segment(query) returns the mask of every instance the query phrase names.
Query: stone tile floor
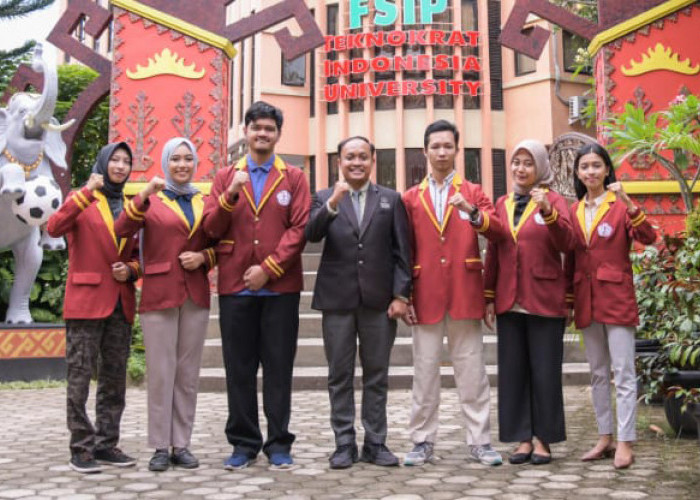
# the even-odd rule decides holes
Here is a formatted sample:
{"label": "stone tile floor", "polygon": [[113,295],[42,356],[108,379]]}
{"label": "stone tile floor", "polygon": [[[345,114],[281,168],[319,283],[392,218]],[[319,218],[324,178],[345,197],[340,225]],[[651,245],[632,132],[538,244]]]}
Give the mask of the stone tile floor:
{"label": "stone tile floor", "polygon": [[[19,390],[0,390],[0,498],[130,499],[135,498],[199,499],[218,500],[245,498],[329,499],[451,499],[460,498],[521,499],[564,498],[568,500],[608,498],[613,499],[700,499],[700,448],[697,440],[659,437],[647,429],[650,424],[664,425],[662,408],[641,406],[639,413],[640,440],[636,448],[637,462],[630,470],[615,471],[610,460],[584,464],[578,458],[595,440],[595,426],[587,387],[570,386],[565,388],[568,441],[552,446],[555,459],[550,465],[537,467],[504,465],[492,468],[468,462],[461,417],[457,410],[454,390],[444,390],[441,411],[441,430],[436,450],[442,459],[438,464],[421,467],[382,468],[361,463],[346,471],[333,471],[328,468],[327,456],[334,448],[328,422],[328,402],[326,392],[295,392],[293,396],[294,411],[290,428],[298,435],[293,451],[297,469],[290,471],[269,471],[263,455],[250,469],[234,472],[223,471],[222,461],[231,452],[222,432],[227,410],[223,393],[201,393],[191,450],[200,458],[202,466],[196,471],[174,470],[157,474],[146,470],[151,451],[146,446],[146,392],[140,388],[129,389],[122,428],[121,448],[140,459],[136,468],[107,470],[99,475],[83,476],[68,469],[68,436],[65,426],[65,389]],[[402,456],[410,447],[406,426],[411,399],[410,391],[396,390],[389,394],[389,447]],[[497,420],[493,390],[492,429],[495,447],[506,455],[512,445],[497,442]]]}

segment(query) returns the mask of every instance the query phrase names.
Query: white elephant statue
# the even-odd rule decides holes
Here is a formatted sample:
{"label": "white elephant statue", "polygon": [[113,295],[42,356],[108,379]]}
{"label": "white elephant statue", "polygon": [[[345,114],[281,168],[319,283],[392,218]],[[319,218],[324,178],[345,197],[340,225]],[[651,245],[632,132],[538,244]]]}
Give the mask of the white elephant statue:
{"label": "white elephant statue", "polygon": [[73,122],[62,125],[53,117],[56,103],[58,88],[56,69],[47,65],[42,58],[41,46],[37,44],[32,64],[33,71],[44,72],[44,86],[41,94],[18,92],[11,97],[6,108],[0,108],[0,249],[12,249],[15,261],[15,275],[5,321],[9,323],[32,323],[32,318],[29,309],[29,295],[43,258],[43,249],[60,250],[65,248],[65,240],[52,238],[38,227],[26,225],[13,214],[12,203],[25,194],[25,182],[38,176],[53,177],[49,158],[58,167],[66,169],[66,146],[61,136],[61,131],[70,126]]}

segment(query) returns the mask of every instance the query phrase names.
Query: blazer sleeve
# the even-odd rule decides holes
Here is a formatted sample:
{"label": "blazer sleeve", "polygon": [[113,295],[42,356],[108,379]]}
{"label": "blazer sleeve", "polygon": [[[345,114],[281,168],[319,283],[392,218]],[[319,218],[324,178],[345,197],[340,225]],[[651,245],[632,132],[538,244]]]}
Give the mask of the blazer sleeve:
{"label": "blazer sleeve", "polygon": [[563,197],[554,195],[550,192],[548,197],[552,207],[551,213],[547,215],[540,210],[541,215],[549,232],[551,242],[556,250],[560,252],[565,253],[573,249],[574,243],[574,235],[568,208]]}
{"label": "blazer sleeve", "polygon": [[393,293],[394,297],[399,297],[410,298],[412,289],[412,279],[411,248],[410,244],[411,232],[408,222],[408,217],[401,196],[397,193],[394,209],[392,231],[393,231],[392,238],[394,265],[393,280]]}
{"label": "blazer sleeve", "polygon": [[564,263],[564,269],[566,286],[565,289],[565,297],[566,307],[569,309],[573,309],[574,305],[574,277],[576,265],[575,258],[575,251],[573,250],[566,253]]}
{"label": "blazer sleeve", "polygon": [[305,229],[305,236],[308,241],[315,242],[321,241],[327,234],[330,225],[337,215],[330,212],[327,206],[327,199],[331,196],[326,196],[325,191],[321,193],[315,193],[312,198],[309,221]]}
{"label": "blazer sleeve", "polygon": [[472,185],[472,198],[471,203],[479,208],[482,223],[478,226],[474,225],[474,229],[488,240],[496,240],[501,239],[504,235],[504,227],[497,216],[493,205],[490,199],[486,196],[478,185]]}
{"label": "blazer sleeve", "polygon": [[488,240],[484,266],[484,296],[486,303],[491,303],[495,301],[495,293],[498,276],[498,243],[492,240]]}
{"label": "blazer sleeve", "polygon": [[215,239],[221,239],[227,232],[231,223],[231,213],[235,210],[240,197],[239,193],[231,197],[227,196],[228,182],[227,183],[229,169],[219,170],[216,175],[212,184],[210,195],[206,198],[205,203],[202,225],[204,230],[208,237]]}
{"label": "blazer sleeve", "polygon": [[150,200],[142,201],[140,196],[136,194],[129,202],[125,204],[124,209],[116,221],[114,227],[116,235],[120,237],[131,237],[141,229],[144,225],[146,212],[150,206]]}
{"label": "blazer sleeve", "polygon": [[55,237],[61,237],[72,230],[78,216],[89,206],[95,201],[95,198],[90,190],[85,186],[80,189],[69,193],[68,197],[57,211],[50,216],[47,225],[47,231],[50,236]]}
{"label": "blazer sleeve", "polygon": [[[300,170],[290,170],[290,182],[292,190],[292,201],[290,209],[290,224],[283,234],[276,248],[261,264],[262,268],[268,275],[271,281],[281,278],[284,274],[279,272],[279,268],[285,271],[296,262],[306,243],[304,232],[305,227],[308,221],[311,201],[310,192],[304,173]],[[270,266],[274,264],[275,270]]]}
{"label": "blazer sleeve", "polygon": [[632,214],[626,213],[626,217],[625,222],[627,231],[630,238],[635,240],[645,245],[650,245],[655,242],[657,235],[652,225],[651,225],[641,207],[638,207],[636,211]]}

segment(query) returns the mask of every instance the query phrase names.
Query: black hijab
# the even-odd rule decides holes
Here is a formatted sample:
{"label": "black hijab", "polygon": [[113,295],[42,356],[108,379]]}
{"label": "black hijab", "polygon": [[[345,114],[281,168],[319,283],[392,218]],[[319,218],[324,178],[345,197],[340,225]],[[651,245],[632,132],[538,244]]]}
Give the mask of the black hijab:
{"label": "black hijab", "polygon": [[111,181],[108,174],[108,166],[110,158],[117,149],[121,148],[127,151],[133,161],[133,154],[131,149],[126,142],[109,143],[101,149],[92,170],[93,173],[101,174],[103,177],[103,186],[100,190],[102,194],[106,197],[114,218],[116,219],[123,209],[123,191],[126,181],[118,184]]}

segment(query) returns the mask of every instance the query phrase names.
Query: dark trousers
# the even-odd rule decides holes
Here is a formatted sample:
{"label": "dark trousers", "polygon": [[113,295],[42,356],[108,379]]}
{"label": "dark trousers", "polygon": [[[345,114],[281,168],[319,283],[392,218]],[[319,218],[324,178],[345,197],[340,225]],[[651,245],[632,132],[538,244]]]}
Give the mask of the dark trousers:
{"label": "dark trousers", "polygon": [[[126,378],[126,370],[131,340],[131,326],[126,320],[121,307],[117,307],[113,313],[105,319],[93,320],[70,319],[66,321],[67,404],[67,425],[70,432],[70,449],[72,454],[84,452],[92,453],[97,449],[110,449],[118,444],[120,432],[120,423],[125,404]],[[97,370],[96,419],[94,428],[87,414],[86,407],[92,373]]]}
{"label": "dark trousers", "polygon": [[375,310],[361,306],[353,311],[323,311],[323,334],[325,354],[329,365],[328,384],[331,409],[331,425],[335,435],[336,446],[355,443],[355,410],[353,381],[358,338],[360,359],[362,367],[362,422],[365,432],[365,443],[384,444],[387,433],[387,422],[386,411],[390,354],[395,340],[397,325],[396,320],[389,319],[385,310]]}
{"label": "dark trousers", "polygon": [[499,437],[502,442],[516,442],[532,440],[533,435],[545,443],[556,443],[566,439],[562,387],[563,335],[565,327],[565,319],[510,312],[498,315],[497,319],[498,341],[498,397]]}
{"label": "dark trousers", "polygon": [[[299,293],[271,296],[241,296],[227,295],[219,297],[222,346],[226,377],[229,414],[225,431],[228,440],[235,452],[255,457],[261,449],[268,455],[275,453],[289,453],[295,436],[288,431],[291,409],[291,395],[293,367],[297,344],[299,321]],[[268,437],[263,446],[258,416],[257,383],[257,370],[262,364],[263,382],[262,392],[264,413],[267,420]]]}

